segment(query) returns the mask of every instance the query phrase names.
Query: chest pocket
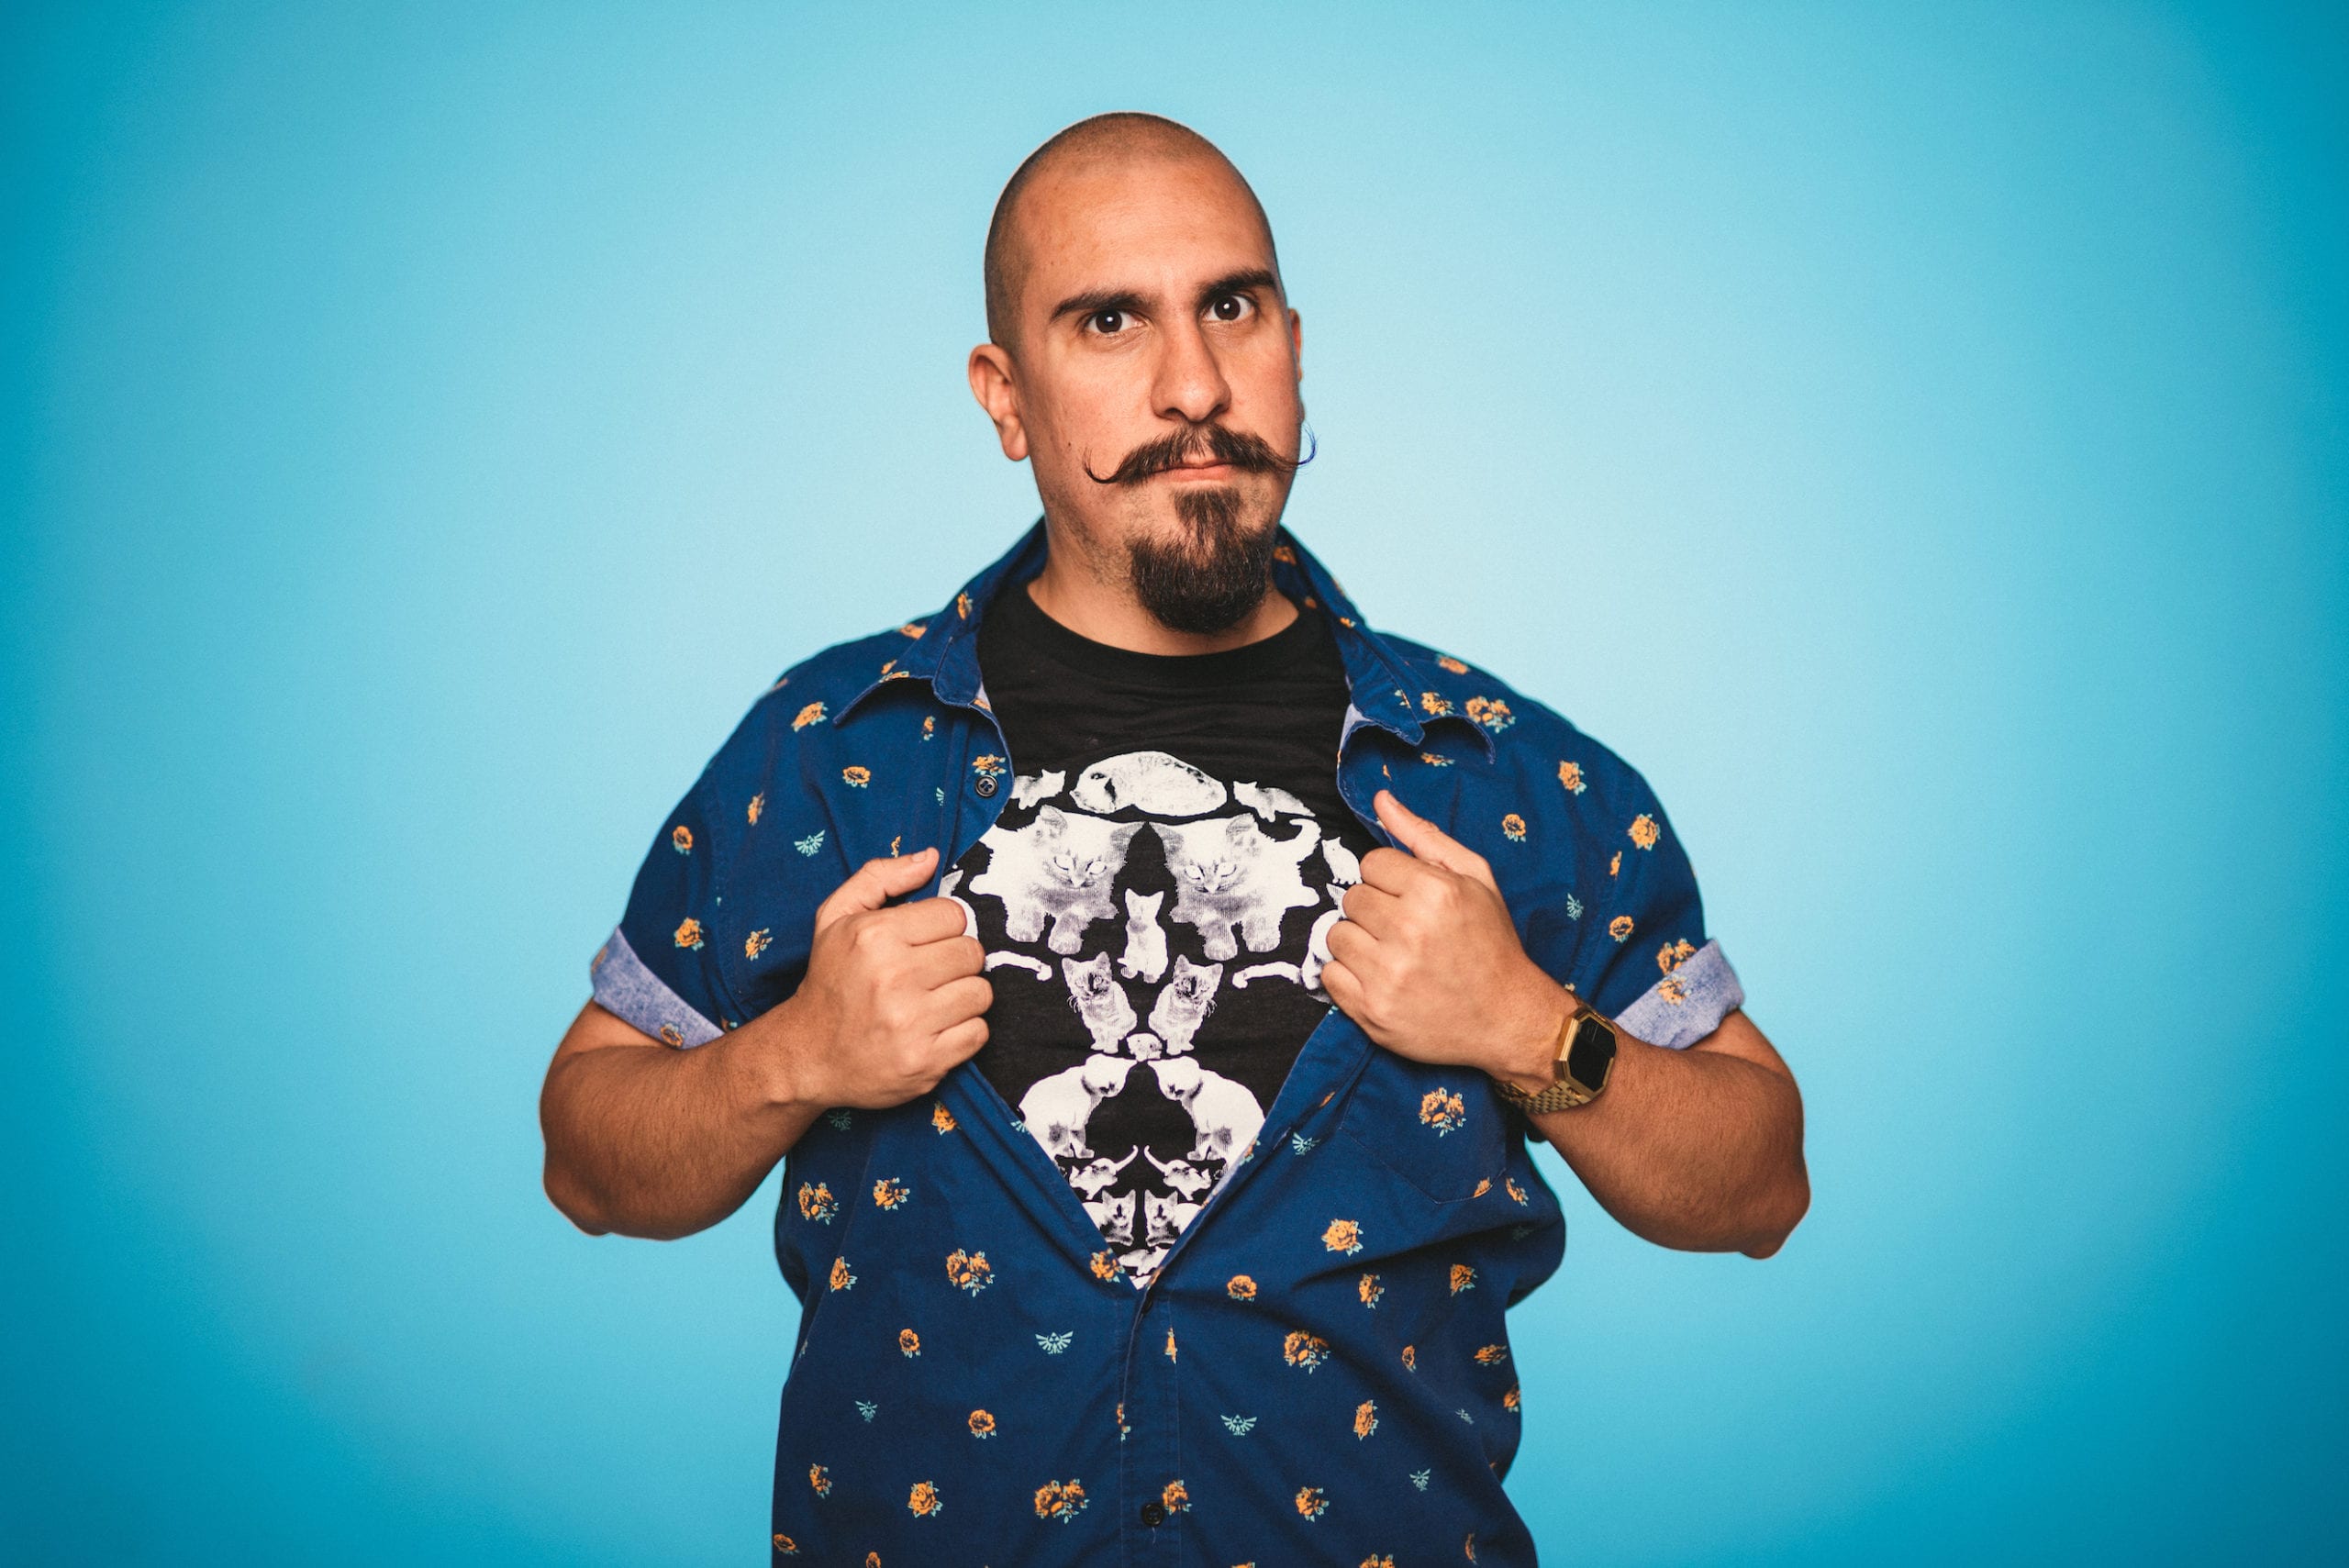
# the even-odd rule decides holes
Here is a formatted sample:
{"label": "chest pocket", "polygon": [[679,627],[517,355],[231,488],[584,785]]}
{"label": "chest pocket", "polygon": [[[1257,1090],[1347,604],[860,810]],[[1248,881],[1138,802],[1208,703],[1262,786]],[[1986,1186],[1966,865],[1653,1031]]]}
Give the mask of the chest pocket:
{"label": "chest pocket", "polygon": [[1509,1112],[1480,1072],[1457,1065],[1436,1066],[1414,1062],[1376,1047],[1357,1084],[1339,1132],[1428,1196],[1441,1202],[1465,1201],[1501,1183],[1506,1175]]}

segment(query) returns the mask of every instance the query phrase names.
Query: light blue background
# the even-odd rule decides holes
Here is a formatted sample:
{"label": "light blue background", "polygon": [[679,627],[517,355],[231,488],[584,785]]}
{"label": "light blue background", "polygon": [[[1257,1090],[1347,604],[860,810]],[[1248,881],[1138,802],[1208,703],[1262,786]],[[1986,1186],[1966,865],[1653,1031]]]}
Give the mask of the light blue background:
{"label": "light blue background", "polygon": [[1769,1263],[1652,1249],[1572,1192],[1566,1270],[1513,1318],[1531,1413],[1511,1489],[1552,1561],[1606,1563],[2336,1561],[2347,1551],[2342,1136],[2349,617],[2343,26],[2227,6],[1549,9],[282,6],[12,12],[0,30],[0,442],[6,1263],[0,1557],[29,1562],[760,1562],[774,1406],[793,1320],[763,1237],[773,1189],[716,1231],[669,1247],[576,1236],[539,1195],[535,1088],[661,816],[773,673],[820,645],[932,608],[1033,516],[962,384],[987,210],[1018,158],[1073,117],[1137,105],[1190,119],[1235,156],[1268,205],[1307,334],[1308,400],[1322,446],[1289,516],[1375,618],[1495,667],[1633,759],[1669,804],[1753,1004],[1807,1090],[1814,1213]]}

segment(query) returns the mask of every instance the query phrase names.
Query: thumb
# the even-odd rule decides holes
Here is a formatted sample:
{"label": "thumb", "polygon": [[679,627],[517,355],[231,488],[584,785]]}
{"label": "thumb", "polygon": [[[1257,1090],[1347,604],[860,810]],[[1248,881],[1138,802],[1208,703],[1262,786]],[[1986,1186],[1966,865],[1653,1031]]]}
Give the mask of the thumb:
{"label": "thumb", "polygon": [[933,846],[903,856],[877,857],[863,863],[819,905],[815,924],[818,931],[848,914],[881,909],[889,898],[911,892],[927,883],[938,854]]}
{"label": "thumb", "polygon": [[1456,841],[1435,824],[1408,809],[1389,789],[1380,789],[1373,800],[1380,822],[1402,847],[1420,861],[1492,885],[1490,872],[1483,857]]}

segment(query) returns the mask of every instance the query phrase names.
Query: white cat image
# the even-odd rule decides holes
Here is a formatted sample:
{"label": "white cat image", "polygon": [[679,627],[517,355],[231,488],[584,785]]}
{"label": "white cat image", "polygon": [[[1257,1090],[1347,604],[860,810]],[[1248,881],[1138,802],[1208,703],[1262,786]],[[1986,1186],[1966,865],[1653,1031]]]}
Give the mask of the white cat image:
{"label": "white cat image", "polygon": [[1197,769],[1163,751],[1145,751],[1108,758],[1085,769],[1070,795],[1074,805],[1087,811],[1107,813],[1131,806],[1160,816],[1194,816],[1224,805],[1227,795],[1224,784]]}
{"label": "white cat image", "polygon": [[1166,896],[1163,891],[1146,895],[1129,890],[1123,895],[1127,911],[1126,947],[1118,965],[1122,975],[1153,984],[1159,981],[1167,968],[1166,933],[1156,918]]}
{"label": "white cat image", "polygon": [[1341,909],[1332,908],[1318,917],[1309,935],[1307,954],[1299,965],[1298,979],[1305,989],[1317,999],[1327,1002],[1329,998],[1320,984],[1322,970],[1331,960],[1327,940],[1330,929],[1343,917]]}
{"label": "white cat image", "polygon": [[1194,1162],[1208,1157],[1230,1163],[1254,1139],[1264,1121],[1263,1108],[1243,1084],[1202,1069],[1195,1058],[1184,1056],[1151,1064],[1163,1096],[1183,1106],[1192,1120],[1197,1140],[1188,1158]]}
{"label": "white cat image", "polygon": [[1138,1144],[1123,1160],[1111,1161],[1105,1155],[1097,1155],[1093,1160],[1068,1172],[1068,1179],[1072,1187],[1086,1204],[1096,1201],[1115,1184],[1119,1174],[1143,1151]]}
{"label": "white cat image", "polygon": [[1337,883],[1352,884],[1361,880],[1360,862],[1353,852],[1336,838],[1324,840],[1321,848],[1322,855]]}
{"label": "white cat image", "polygon": [[1253,810],[1269,824],[1281,815],[1311,816],[1309,809],[1297,795],[1275,786],[1261,785],[1247,782],[1238,782],[1233,786],[1233,797],[1241,804]]}
{"label": "white cat image", "polygon": [[1107,1198],[1085,1202],[1082,1205],[1108,1241],[1117,1246],[1133,1245],[1136,1193],[1130,1191]]}
{"label": "white cat image", "polygon": [[1065,783],[1065,771],[1056,770],[1039,775],[1023,775],[1014,778],[1013,803],[1021,809],[1029,808],[1038,802],[1060,793]]}
{"label": "white cat image", "polygon": [[1199,1202],[1214,1185],[1213,1178],[1191,1161],[1182,1158],[1163,1162],[1145,1149],[1143,1154],[1161,1175],[1162,1184],[1187,1201]]}
{"label": "white cat image", "polygon": [[1158,994],[1148,1020],[1150,1028],[1163,1041],[1168,1055],[1190,1051],[1195,1034],[1214,1006],[1216,992],[1223,974],[1223,964],[1195,965],[1186,954],[1174,957],[1171,977]]}
{"label": "white cat image", "polygon": [[1235,929],[1252,951],[1265,952],[1277,949],[1282,916],[1289,909],[1313,906],[1320,898],[1304,882],[1298,867],[1320,840],[1320,827],[1309,817],[1300,822],[1297,835],[1280,841],[1267,837],[1252,816],[1241,815],[1186,824],[1154,824],[1178,891],[1173,919],[1197,928],[1210,959],[1223,962],[1238,954]]}
{"label": "white cat image", "polygon": [[[1184,1200],[1171,1194],[1143,1193],[1142,1196],[1147,1228],[1146,1240],[1154,1246],[1169,1246],[1201,1209],[1202,1204]],[[1130,1225],[1131,1217],[1130,1209],[1126,1218]]]}
{"label": "white cat image", "polygon": [[1029,1130],[1055,1159],[1086,1160],[1092,1152],[1085,1139],[1088,1119],[1102,1101],[1120,1092],[1134,1063],[1125,1059],[1094,1055],[1084,1062],[1037,1081],[1021,1098],[1019,1114]]}
{"label": "white cat image", "polygon": [[1003,905],[1008,934],[1016,942],[1033,942],[1041,937],[1048,916],[1052,925],[1048,944],[1052,951],[1066,955],[1079,951],[1085,929],[1093,920],[1115,917],[1110,889],[1138,824],[1119,825],[1046,805],[1025,828],[990,827],[980,840],[991,852],[987,869],[968,883],[969,893],[997,897]]}
{"label": "white cat image", "polygon": [[1095,1051],[1111,1051],[1139,1020],[1122,985],[1111,977],[1110,959],[1105,952],[1081,963],[1072,959],[1063,959],[1062,966],[1073,1006],[1092,1039]]}

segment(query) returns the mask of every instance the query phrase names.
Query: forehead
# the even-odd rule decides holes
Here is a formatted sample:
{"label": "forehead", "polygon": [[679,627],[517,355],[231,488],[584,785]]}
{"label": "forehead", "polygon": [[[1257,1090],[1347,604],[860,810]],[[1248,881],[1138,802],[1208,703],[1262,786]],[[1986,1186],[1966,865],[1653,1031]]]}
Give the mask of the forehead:
{"label": "forehead", "polygon": [[1073,293],[1100,289],[1178,293],[1238,271],[1275,268],[1272,239],[1252,197],[1228,164],[1208,156],[1143,156],[1079,161],[1043,172],[1022,193],[1018,217],[1022,266],[1021,315],[1033,317]]}

